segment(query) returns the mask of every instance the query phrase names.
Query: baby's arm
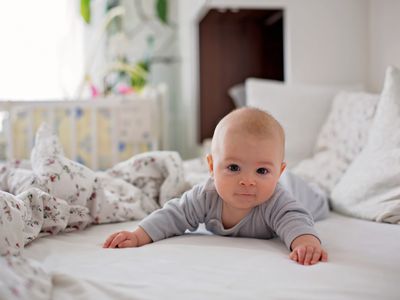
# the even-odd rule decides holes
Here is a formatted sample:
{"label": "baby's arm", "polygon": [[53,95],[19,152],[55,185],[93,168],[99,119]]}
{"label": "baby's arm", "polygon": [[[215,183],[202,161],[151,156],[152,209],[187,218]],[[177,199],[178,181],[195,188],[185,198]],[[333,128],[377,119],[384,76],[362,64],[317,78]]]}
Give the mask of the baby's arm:
{"label": "baby's arm", "polygon": [[103,246],[105,248],[113,248],[136,247],[170,237],[183,234],[188,229],[192,231],[196,229],[200,222],[204,222],[207,208],[205,193],[202,193],[203,187],[199,185],[188,191],[180,198],[172,199],[161,209],[155,211],[140,222],[138,227],[134,232],[124,231],[117,232],[108,237]]}
{"label": "baby's arm", "polygon": [[319,261],[327,261],[327,252],[322,247],[316,231],[314,227],[314,223],[312,217],[309,212],[302,207],[300,203],[293,198],[289,193],[280,186],[277,186],[277,190],[276,197],[269,200],[270,204],[267,208],[266,213],[267,218],[266,219],[269,225],[282,240],[291,252],[289,257],[300,264],[305,265],[315,264]]}
{"label": "baby's arm", "polygon": [[318,263],[319,261],[326,262],[328,258],[328,254],[321,246],[319,239],[314,236],[309,234],[304,234],[306,235],[301,235],[294,239],[290,247],[292,251],[289,256],[289,258],[301,264],[306,265],[312,265]]}
{"label": "baby's arm", "polygon": [[140,227],[132,232],[127,231],[123,231],[117,232],[109,236],[103,245],[103,248],[116,248],[137,247],[142,246],[152,242],[150,236]]}

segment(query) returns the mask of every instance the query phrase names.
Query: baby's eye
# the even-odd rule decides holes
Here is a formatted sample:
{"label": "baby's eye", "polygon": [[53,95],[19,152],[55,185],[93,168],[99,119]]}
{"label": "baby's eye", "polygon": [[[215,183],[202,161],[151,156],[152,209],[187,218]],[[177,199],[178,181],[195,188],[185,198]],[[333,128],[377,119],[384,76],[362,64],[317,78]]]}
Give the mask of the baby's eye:
{"label": "baby's eye", "polygon": [[235,164],[232,164],[228,166],[228,170],[234,172],[236,172],[240,170],[240,167],[239,166]]}
{"label": "baby's eye", "polygon": [[269,173],[269,170],[266,168],[258,168],[257,171],[258,174],[265,175]]}

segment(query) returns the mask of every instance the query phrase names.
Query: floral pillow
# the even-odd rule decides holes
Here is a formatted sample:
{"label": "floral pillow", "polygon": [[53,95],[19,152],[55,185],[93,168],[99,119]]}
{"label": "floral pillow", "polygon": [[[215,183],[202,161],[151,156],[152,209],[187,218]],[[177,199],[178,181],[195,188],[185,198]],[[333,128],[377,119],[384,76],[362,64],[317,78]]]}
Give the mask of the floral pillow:
{"label": "floral pillow", "polygon": [[98,198],[100,193],[98,193],[99,185],[96,173],[84,166],[65,157],[62,150],[61,145],[57,137],[46,124],[42,124],[38,130],[36,136],[35,145],[31,154],[31,162],[33,171],[38,179],[43,190],[51,195],[64,200],[71,206],[89,208],[90,216],[96,216],[100,209],[101,202]]}
{"label": "floral pillow", "polygon": [[301,161],[293,170],[293,172],[309,182],[315,182],[328,196],[343,175],[351,163],[361,151],[366,143],[368,135],[375,113],[379,99],[379,95],[362,92],[340,92],[334,99],[332,107],[329,115],[319,134],[315,148],[314,154],[311,158]]}

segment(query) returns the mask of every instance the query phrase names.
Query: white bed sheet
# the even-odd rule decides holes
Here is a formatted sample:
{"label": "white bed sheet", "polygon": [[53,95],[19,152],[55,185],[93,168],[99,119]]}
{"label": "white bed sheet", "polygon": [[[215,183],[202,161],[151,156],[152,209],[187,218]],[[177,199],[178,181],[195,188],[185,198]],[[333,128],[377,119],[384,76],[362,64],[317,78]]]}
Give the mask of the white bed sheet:
{"label": "white bed sheet", "polygon": [[118,230],[132,230],[138,222],[130,222],[93,226],[83,231],[44,237],[35,241],[25,249],[25,256],[41,261],[53,277],[53,299],[60,299],[316,299],[400,299],[400,226],[359,220],[331,213],[328,219],[318,222],[316,226],[329,253],[329,262],[310,266],[301,266],[288,259],[288,251],[278,239],[264,240],[222,237],[209,234],[203,230],[196,233],[168,239],[139,248],[119,249],[104,249],[100,246],[108,235]]}

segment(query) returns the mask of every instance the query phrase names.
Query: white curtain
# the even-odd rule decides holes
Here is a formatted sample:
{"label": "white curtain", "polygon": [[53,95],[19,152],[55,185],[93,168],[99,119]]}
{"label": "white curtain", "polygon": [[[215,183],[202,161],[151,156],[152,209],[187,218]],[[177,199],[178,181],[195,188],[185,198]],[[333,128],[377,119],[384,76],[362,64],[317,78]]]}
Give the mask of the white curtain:
{"label": "white curtain", "polygon": [[49,99],[60,100],[72,97],[75,93],[82,78],[84,66],[84,24],[79,12],[80,0],[13,0],[11,1],[1,1],[0,12],[0,100],[45,100]]}

